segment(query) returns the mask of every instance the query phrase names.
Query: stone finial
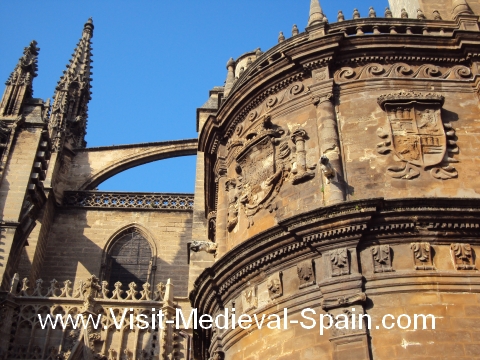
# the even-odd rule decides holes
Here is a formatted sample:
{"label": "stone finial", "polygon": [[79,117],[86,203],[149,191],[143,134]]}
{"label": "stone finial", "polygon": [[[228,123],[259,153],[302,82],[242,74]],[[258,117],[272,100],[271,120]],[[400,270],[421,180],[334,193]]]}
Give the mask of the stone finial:
{"label": "stone finial", "polygon": [[235,71],[235,61],[231,57],[227,63],[227,76],[225,84],[224,92],[224,96],[227,97],[229,94],[234,84],[235,78],[234,69]]}
{"label": "stone finial", "polygon": [[84,26],[84,32],[86,32],[91,36],[89,37],[93,37],[93,31],[94,29],[93,20],[91,16],[87,21]]}
{"label": "stone finial", "polygon": [[417,9],[417,19],[424,20],[426,20],[426,17],[421,9]]}
{"label": "stone finial", "polygon": [[337,20],[338,22],[342,22],[345,21],[345,18],[343,13],[342,10],[340,10],[338,11]]}
{"label": "stone finial", "polygon": [[376,13],[373,7],[370,7],[369,10],[369,16],[370,18],[374,18],[376,17]]}
{"label": "stone finial", "polygon": [[360,17],[361,17],[359,12],[358,9],[355,8],[353,12],[353,19],[360,19]]}
{"label": "stone finial", "polygon": [[285,37],[282,31],[280,31],[278,38],[278,43],[280,43],[284,41],[285,41]]}
{"label": "stone finial", "polygon": [[442,18],[438,10],[434,10],[433,12],[434,20],[442,20]]}
{"label": "stone finial", "polygon": [[384,17],[387,18],[391,18],[393,17],[392,12],[389,8],[390,7],[386,7],[385,10],[385,12]]}
{"label": "stone finial", "polygon": [[255,52],[255,54],[257,58],[263,54],[263,50],[262,52],[260,48],[257,48]]}
{"label": "stone finial", "polygon": [[408,14],[405,9],[406,8],[402,8],[401,11],[401,18],[408,18]]}
{"label": "stone finial", "polygon": [[308,22],[307,27],[314,25],[320,24],[323,22],[324,16],[323,12],[320,5],[319,0],[311,0],[309,18]]}
{"label": "stone finial", "polygon": [[455,17],[459,15],[472,15],[473,13],[465,0],[453,0],[452,5],[452,11],[453,17]]}
{"label": "stone finial", "polygon": [[294,24],[292,28],[292,36],[295,36],[299,34],[299,32],[298,28],[296,24]]}

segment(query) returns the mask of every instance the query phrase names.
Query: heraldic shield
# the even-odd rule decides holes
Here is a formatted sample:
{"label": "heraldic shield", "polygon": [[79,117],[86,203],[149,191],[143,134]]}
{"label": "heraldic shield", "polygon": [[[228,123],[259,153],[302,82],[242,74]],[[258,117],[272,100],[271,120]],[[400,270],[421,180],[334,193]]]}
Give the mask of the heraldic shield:
{"label": "heraldic shield", "polygon": [[277,170],[275,163],[275,148],[271,136],[265,135],[242,152],[236,161],[241,168],[243,195],[240,201],[245,207],[245,211],[247,215],[252,215],[256,213],[258,207],[268,199],[274,190],[276,184],[282,174],[282,169]]}
{"label": "heraldic shield", "polygon": [[441,163],[457,162],[448,156],[449,153],[454,153],[458,150],[453,139],[455,132],[450,124],[444,124],[441,117],[441,113],[444,97],[438,94],[425,94],[410,92],[401,92],[396,94],[390,94],[379,98],[378,102],[387,113],[391,136],[381,127],[377,132],[378,136],[384,139],[391,137],[391,141],[386,141],[377,145],[377,151],[382,154],[392,152],[396,161],[404,162],[406,166],[392,166],[388,168],[389,175],[395,178],[411,179],[420,175],[418,168],[431,169],[432,177],[443,180],[458,176],[456,170],[451,166],[441,166]]}
{"label": "heraldic shield", "polygon": [[394,153],[400,160],[408,162],[415,165],[424,167],[436,165],[443,161],[446,151],[447,141],[440,113],[440,104],[424,104],[416,101],[412,102],[386,105],[390,125],[393,138]]}

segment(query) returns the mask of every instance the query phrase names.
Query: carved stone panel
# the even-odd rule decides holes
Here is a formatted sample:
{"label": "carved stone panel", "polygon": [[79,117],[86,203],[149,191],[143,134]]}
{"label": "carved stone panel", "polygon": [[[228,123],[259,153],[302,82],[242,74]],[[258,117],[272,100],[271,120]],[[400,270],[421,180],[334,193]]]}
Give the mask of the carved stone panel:
{"label": "carved stone panel", "polygon": [[304,85],[299,82],[292,85],[280,95],[270,95],[257,109],[252,109],[243,121],[237,125],[234,132],[227,142],[227,166],[233,166],[237,175],[226,183],[229,199],[228,230],[232,231],[238,221],[238,213],[243,211],[248,220],[248,227],[254,224],[254,216],[262,209],[266,209],[272,212],[278,208],[273,201],[284,183],[288,182],[294,185],[305,182],[315,177],[316,164],[307,162],[307,143],[309,137],[306,131],[300,127],[290,129],[282,127],[272,123],[270,112],[280,104],[292,99],[303,91]]}
{"label": "carved stone panel", "polygon": [[242,299],[243,311],[245,313],[253,309],[256,309],[258,305],[258,299],[256,286],[251,286],[249,287],[243,291],[242,295]]}
{"label": "carved stone panel", "polygon": [[299,288],[302,289],[304,288],[315,284],[315,278],[314,263],[310,260],[306,260],[296,265],[298,266],[297,267],[297,273],[300,281],[300,285]]}
{"label": "carved stone panel", "polygon": [[378,103],[387,113],[389,124],[388,128],[378,128],[377,135],[385,141],[377,144],[377,152],[383,155],[393,153],[393,159],[401,164],[387,168],[387,174],[393,178],[409,180],[420,176],[422,169],[429,172],[433,178],[443,180],[454,178],[458,176],[456,169],[449,163],[458,162],[450,156],[458,152],[455,139],[455,131],[450,124],[444,123],[441,118],[441,110],[444,100],[443,96],[433,93],[418,93],[411,91],[403,91],[398,93],[383,95],[378,98]]}
{"label": "carved stone panel", "polygon": [[341,276],[350,274],[350,263],[348,254],[348,250],[345,248],[341,248],[339,249],[331,250],[329,254],[331,269],[331,273],[332,277]]}
{"label": "carved stone panel", "polygon": [[269,296],[272,300],[277,298],[283,295],[283,293],[282,272],[279,272],[269,277],[267,281],[267,287],[269,292]]}
{"label": "carved stone panel", "polygon": [[451,253],[453,262],[456,270],[476,270],[474,259],[474,255],[473,250],[470,244],[459,243],[451,244]]}
{"label": "carved stone panel", "polygon": [[412,253],[413,251],[414,266],[416,270],[435,270],[433,263],[431,249],[430,244],[425,242],[420,242],[416,243],[411,244]]}
{"label": "carved stone panel", "polygon": [[374,272],[377,273],[390,272],[394,270],[392,268],[391,249],[389,245],[378,245],[371,248],[374,267]]}

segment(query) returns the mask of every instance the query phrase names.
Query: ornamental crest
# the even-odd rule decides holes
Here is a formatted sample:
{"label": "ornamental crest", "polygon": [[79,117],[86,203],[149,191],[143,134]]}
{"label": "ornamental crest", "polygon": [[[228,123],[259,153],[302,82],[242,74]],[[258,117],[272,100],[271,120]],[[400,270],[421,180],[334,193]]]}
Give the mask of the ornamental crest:
{"label": "ornamental crest", "polygon": [[393,153],[394,159],[399,162],[403,162],[402,166],[392,166],[388,168],[388,173],[391,177],[401,179],[412,179],[418,177],[421,169],[430,170],[431,175],[437,179],[448,179],[456,177],[458,174],[454,167],[446,163],[457,162],[448,155],[458,152],[454,138],[455,132],[450,124],[443,124],[441,117],[441,109],[445,98],[438,94],[426,94],[403,91],[399,93],[381,96],[378,100],[379,105],[387,112],[389,125],[387,129],[381,128],[377,129],[377,135],[385,141],[377,145],[377,151],[381,154]]}
{"label": "ornamental crest", "polygon": [[[229,204],[228,213],[228,230],[232,231],[238,223],[239,212],[243,211],[248,220],[248,228],[253,224],[253,216],[262,209],[266,209],[272,212],[277,208],[272,202],[282,186],[287,181],[295,185],[312,179],[316,174],[311,170],[315,169],[316,164],[308,164],[305,146],[308,136],[305,130],[301,128],[292,129],[292,132],[272,123],[268,111],[259,116],[254,109],[243,123],[238,125],[234,134],[227,143],[228,156],[226,165],[235,164],[236,177],[227,180],[225,189],[228,193]],[[265,107],[273,108],[278,102],[277,98],[273,96],[266,101]],[[291,88],[299,87],[295,85]]]}

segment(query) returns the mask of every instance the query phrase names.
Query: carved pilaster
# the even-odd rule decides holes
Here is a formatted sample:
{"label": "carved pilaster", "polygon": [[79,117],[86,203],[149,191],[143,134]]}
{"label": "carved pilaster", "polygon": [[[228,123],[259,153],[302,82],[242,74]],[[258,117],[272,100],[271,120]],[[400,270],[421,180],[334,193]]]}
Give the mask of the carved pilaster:
{"label": "carved pilaster", "polygon": [[325,178],[323,191],[324,193],[325,205],[330,205],[344,201],[345,197],[343,179],[343,170],[340,149],[340,142],[337,127],[337,123],[334,106],[332,102],[333,94],[328,92],[327,94],[313,96],[312,101],[316,108],[318,133],[321,151],[320,155],[323,157],[321,164],[325,166],[328,162],[329,167],[321,168]]}
{"label": "carved pilaster", "polygon": [[216,232],[216,242],[218,245],[217,254],[220,258],[227,250],[227,242],[228,202],[228,193],[226,190],[227,177],[226,179],[227,170],[225,160],[223,157],[218,157],[214,169],[217,186],[217,192],[216,227],[215,234]]}

